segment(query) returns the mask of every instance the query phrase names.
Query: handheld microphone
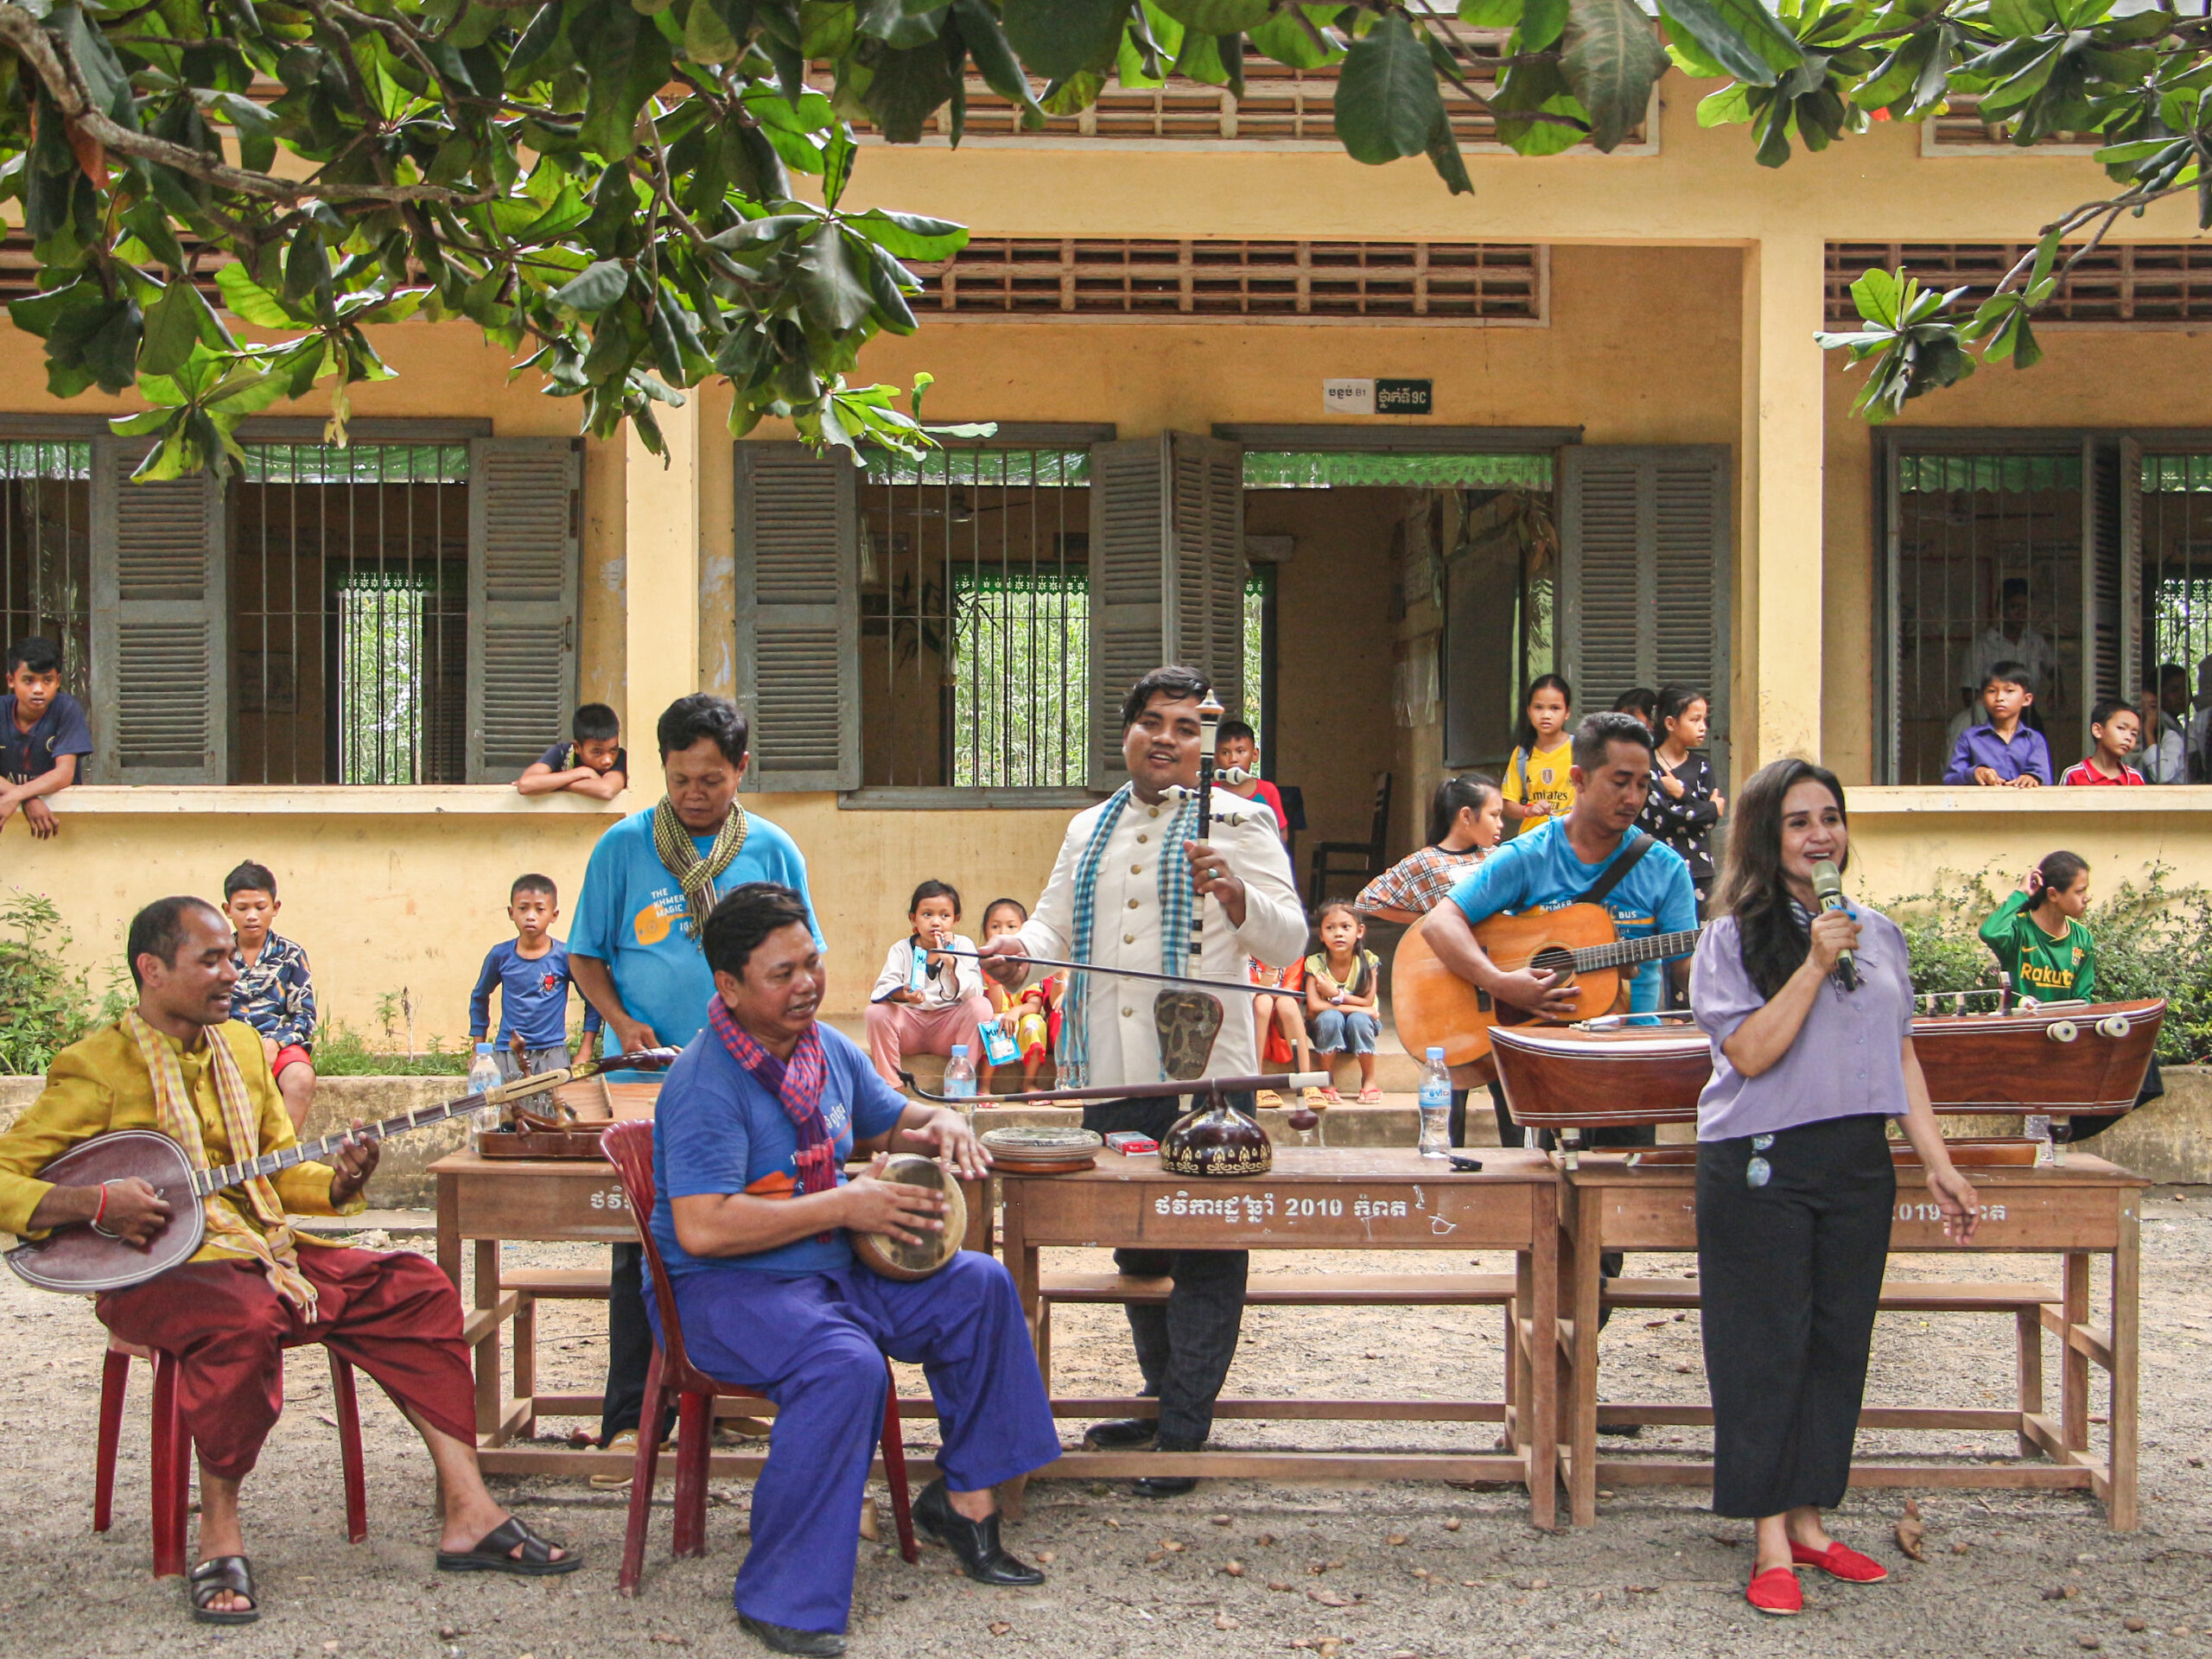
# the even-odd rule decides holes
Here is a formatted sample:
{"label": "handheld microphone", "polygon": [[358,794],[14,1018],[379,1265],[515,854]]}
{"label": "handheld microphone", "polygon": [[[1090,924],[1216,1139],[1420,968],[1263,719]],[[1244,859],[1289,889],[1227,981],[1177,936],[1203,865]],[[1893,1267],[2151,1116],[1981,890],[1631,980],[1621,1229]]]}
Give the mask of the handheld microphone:
{"label": "handheld microphone", "polygon": [[[1822,912],[1841,910],[1845,906],[1839,870],[1834,861],[1821,860],[1813,863],[1812,883]],[[1853,953],[1847,949],[1839,955],[1835,972],[1840,982],[1847,991],[1854,990],[1858,983]]]}

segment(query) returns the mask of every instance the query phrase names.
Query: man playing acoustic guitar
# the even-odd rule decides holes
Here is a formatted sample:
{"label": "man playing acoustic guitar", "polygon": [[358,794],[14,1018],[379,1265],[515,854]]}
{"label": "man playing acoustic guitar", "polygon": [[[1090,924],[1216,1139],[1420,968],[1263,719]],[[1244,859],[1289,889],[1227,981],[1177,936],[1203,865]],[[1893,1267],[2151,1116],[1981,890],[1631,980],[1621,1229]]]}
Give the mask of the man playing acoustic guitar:
{"label": "man playing acoustic guitar", "polygon": [[[194,1618],[219,1624],[251,1623],[260,1611],[238,1521],[238,1492],[283,1406],[282,1350],[318,1340],[376,1379],[423,1435],[439,1475],[445,1505],[438,1568],[542,1576],[575,1571],[582,1559],[544,1541],[491,1499],[476,1464],[474,1393],[456,1292],[430,1261],[415,1253],[377,1253],[325,1244],[293,1228],[293,1216],[356,1214],[380,1151],[376,1141],[349,1140],[334,1165],[308,1160],[226,1189],[207,1199],[204,1245],[184,1266],[97,1298],[95,1313],[118,1339],[176,1357],[179,1404],[200,1459],[200,1558],[186,1583]],[[126,948],[139,999],[132,1011],[54,1056],[43,1092],[0,1140],[0,1230],[29,1238],[79,1224],[143,1249],[164,1230],[172,1210],[149,1183],[133,1178],[89,1186],[51,1185],[34,1174],[74,1146],[115,1129],[158,1130],[180,1142],[195,1168],[215,1168],[293,1147],[295,1132],[253,1027],[230,1019],[231,992],[238,977],[230,925],[207,901],[182,896],[149,904],[131,922]]]}
{"label": "man playing acoustic guitar", "polygon": [[[1572,777],[1577,791],[1570,811],[1506,842],[1461,879],[1423,924],[1423,935],[1440,963],[1493,998],[1553,1021],[1605,1014],[1606,1008],[1580,1007],[1581,991],[1551,971],[1526,968],[1508,971],[1492,960],[1473,934],[1474,926],[1501,912],[1554,910],[1584,901],[1602,904],[1623,939],[1697,929],[1696,896],[1688,867],[1680,854],[1632,829],[1646,799],[1653,754],[1652,734],[1636,715],[1615,712],[1586,715],[1573,734]],[[1630,1011],[1650,1013],[1664,1006],[1662,963],[1644,963],[1630,982]],[[1591,1131],[1592,1146],[1649,1146],[1656,1137],[1649,1125]],[[1618,1275],[1621,1258],[1610,1253],[1600,1262],[1604,1275]]]}

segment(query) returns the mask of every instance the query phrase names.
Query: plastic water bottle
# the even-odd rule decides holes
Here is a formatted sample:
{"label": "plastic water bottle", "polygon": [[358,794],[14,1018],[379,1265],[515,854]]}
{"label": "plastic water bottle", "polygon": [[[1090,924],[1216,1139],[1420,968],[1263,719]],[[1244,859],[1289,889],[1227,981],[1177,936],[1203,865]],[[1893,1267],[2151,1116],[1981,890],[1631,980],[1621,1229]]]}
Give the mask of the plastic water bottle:
{"label": "plastic water bottle", "polygon": [[[943,1093],[948,1097],[963,1102],[971,1101],[976,1093],[976,1073],[968,1057],[968,1046],[957,1043],[952,1048],[951,1056],[944,1071]],[[963,1112],[970,1109],[963,1105]]]}
{"label": "plastic water bottle", "polygon": [[495,1057],[496,1050],[494,1043],[486,1042],[475,1045],[474,1060],[467,1077],[467,1093],[480,1095],[499,1085],[502,1078]]}
{"label": "plastic water bottle", "polygon": [[1442,1046],[1432,1046],[1427,1051],[1426,1062],[1419,1091],[1419,1152],[1423,1157],[1446,1158],[1450,1153],[1449,1124],[1452,1084]]}
{"label": "plastic water bottle", "polygon": [[2057,1161],[2057,1156],[2052,1130],[2052,1119],[2049,1115],[2031,1114],[2025,1116],[2023,1128],[2025,1136],[2036,1144],[2036,1163],[2037,1166],[2050,1166]]}

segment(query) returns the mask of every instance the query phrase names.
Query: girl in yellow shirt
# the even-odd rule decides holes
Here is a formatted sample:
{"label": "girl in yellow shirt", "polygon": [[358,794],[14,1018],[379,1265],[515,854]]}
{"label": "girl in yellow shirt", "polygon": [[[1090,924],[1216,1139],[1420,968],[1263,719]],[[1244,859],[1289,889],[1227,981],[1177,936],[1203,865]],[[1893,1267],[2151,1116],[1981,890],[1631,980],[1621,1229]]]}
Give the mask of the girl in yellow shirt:
{"label": "girl in yellow shirt", "polygon": [[1566,679],[1549,672],[1535,680],[1529,690],[1523,716],[1516,732],[1516,745],[1506,771],[1503,790],[1504,813],[1510,833],[1517,833],[1551,817],[1564,817],[1571,808],[1577,794],[1571,777],[1572,742],[1566,731],[1571,716],[1572,691]]}

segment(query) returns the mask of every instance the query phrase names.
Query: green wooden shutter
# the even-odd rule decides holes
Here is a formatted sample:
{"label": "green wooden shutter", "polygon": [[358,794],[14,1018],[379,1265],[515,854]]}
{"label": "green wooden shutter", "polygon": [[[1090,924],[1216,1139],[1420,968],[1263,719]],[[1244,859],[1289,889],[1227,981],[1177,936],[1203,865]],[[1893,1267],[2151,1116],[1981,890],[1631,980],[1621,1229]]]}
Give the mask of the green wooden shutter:
{"label": "green wooden shutter", "polygon": [[798,442],[741,442],[735,445],[735,663],[738,700],[752,719],[750,786],[768,791],[850,790],[861,784],[858,692],[858,475],[845,451],[820,455]]}
{"label": "green wooden shutter", "polygon": [[144,443],[102,436],[93,441],[91,529],[92,555],[92,704],[93,780],[113,784],[219,785],[228,783],[229,729],[232,708],[227,642],[226,524],[222,488],[207,474],[163,482],[130,483],[130,475],[146,452]]}
{"label": "green wooden shutter", "polygon": [[2143,583],[2143,449],[2138,439],[2125,436],[2120,442],[2120,533],[2119,583],[2120,633],[2119,677],[2113,695],[2136,703],[2144,677]]}
{"label": "green wooden shutter", "polygon": [[1572,446],[1564,450],[1560,480],[1561,570],[1559,628],[1562,671],[1574,690],[1578,714],[1604,709],[1631,685],[1692,684],[1707,694],[1711,715],[1707,747],[1713,766],[1725,778],[1728,765],[1730,550],[1728,454],[1722,446],[1618,448]]}
{"label": "green wooden shutter", "polygon": [[510,781],[565,733],[576,698],[578,651],[576,620],[581,553],[581,454],[574,439],[474,439],[469,445],[469,499],[467,781],[475,784]]}

